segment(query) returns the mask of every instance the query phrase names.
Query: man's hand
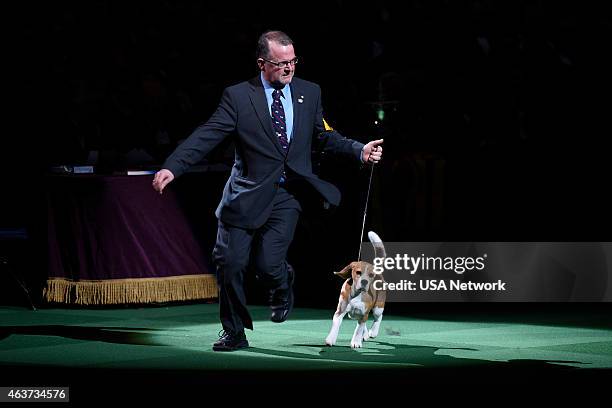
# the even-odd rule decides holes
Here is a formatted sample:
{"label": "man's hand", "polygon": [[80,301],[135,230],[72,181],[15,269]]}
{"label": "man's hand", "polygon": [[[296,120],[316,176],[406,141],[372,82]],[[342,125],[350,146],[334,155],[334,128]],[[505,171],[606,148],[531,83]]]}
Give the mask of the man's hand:
{"label": "man's hand", "polygon": [[380,146],[383,142],[383,138],[378,140],[375,140],[368,143],[364,146],[363,150],[362,161],[365,163],[377,163],[381,160],[383,148]]}
{"label": "man's hand", "polygon": [[162,169],[156,173],[152,182],[153,188],[161,194],[162,194],[164,189],[174,178],[174,176],[172,172],[166,169]]}

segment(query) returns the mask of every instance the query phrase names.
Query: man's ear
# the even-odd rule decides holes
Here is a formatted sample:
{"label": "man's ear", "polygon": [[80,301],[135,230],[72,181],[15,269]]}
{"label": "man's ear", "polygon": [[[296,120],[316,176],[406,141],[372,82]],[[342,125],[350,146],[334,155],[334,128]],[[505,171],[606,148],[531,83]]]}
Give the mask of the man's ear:
{"label": "man's ear", "polygon": [[339,272],[335,272],[333,273],[341,278],[346,279],[350,277],[351,276],[352,268],[352,264],[349,264]]}

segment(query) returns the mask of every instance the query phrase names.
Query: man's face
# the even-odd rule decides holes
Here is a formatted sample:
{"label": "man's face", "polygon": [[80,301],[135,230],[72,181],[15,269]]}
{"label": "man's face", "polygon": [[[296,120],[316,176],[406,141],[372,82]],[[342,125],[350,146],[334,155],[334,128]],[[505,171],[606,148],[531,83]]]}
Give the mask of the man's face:
{"label": "man's face", "polygon": [[274,86],[282,87],[291,82],[295,71],[295,65],[292,63],[286,63],[284,67],[279,67],[273,63],[292,61],[296,58],[293,45],[282,45],[273,41],[269,41],[269,58],[265,58],[269,61],[262,58],[258,58],[258,65],[263,74],[264,79],[265,79]]}

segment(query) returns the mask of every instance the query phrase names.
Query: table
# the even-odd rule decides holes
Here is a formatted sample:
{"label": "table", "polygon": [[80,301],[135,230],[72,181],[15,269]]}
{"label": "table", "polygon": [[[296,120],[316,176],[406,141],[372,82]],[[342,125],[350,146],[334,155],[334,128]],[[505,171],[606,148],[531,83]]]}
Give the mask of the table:
{"label": "table", "polygon": [[48,302],[82,305],[152,303],[216,298],[218,294],[215,276],[210,273],[202,249],[195,238],[189,223],[172,189],[167,189],[161,196],[151,188],[152,175],[121,176],[85,175],[48,175],[45,182],[48,214],[48,278],[43,298]]}

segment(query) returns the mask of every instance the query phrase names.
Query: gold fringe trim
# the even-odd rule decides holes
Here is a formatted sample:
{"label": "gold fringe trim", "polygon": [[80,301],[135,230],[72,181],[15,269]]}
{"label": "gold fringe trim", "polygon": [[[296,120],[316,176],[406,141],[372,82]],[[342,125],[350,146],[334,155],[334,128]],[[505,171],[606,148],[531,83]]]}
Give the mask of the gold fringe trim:
{"label": "gold fringe trim", "polygon": [[156,278],[117,279],[96,281],[86,280],[74,281],[62,278],[52,278],[47,280],[47,286],[42,294],[47,302],[83,305],[123,304],[138,303],[152,303],[217,298],[218,292],[215,275],[203,274],[201,275],[190,275]]}

